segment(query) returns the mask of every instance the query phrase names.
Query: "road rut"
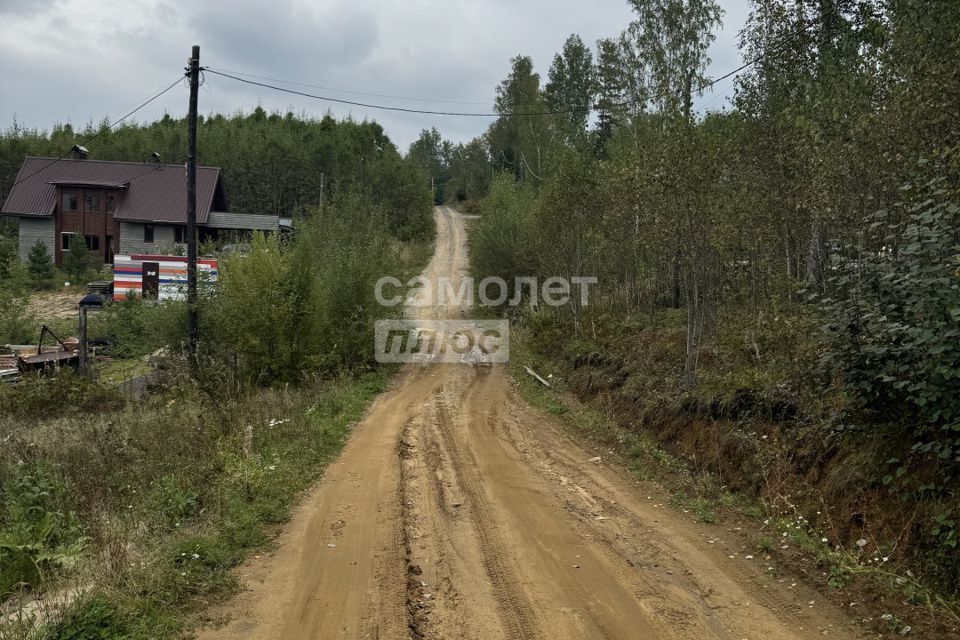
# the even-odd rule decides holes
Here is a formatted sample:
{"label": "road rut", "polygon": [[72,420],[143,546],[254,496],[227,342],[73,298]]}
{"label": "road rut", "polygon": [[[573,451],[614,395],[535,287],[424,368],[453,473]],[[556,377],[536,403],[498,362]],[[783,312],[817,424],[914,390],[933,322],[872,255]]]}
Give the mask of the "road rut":
{"label": "road rut", "polygon": [[[817,604],[817,594],[800,586],[789,591],[765,574],[766,567],[733,552],[735,544],[656,500],[656,492],[613,465],[591,461],[601,454],[573,437],[551,418],[528,407],[517,397],[505,367],[409,364],[354,429],[344,451],[305,498],[271,553],[247,562],[239,571],[246,590],[206,615],[213,622],[197,634],[200,639],[475,639],[479,640],[615,638],[684,639],[790,639],[857,636],[843,612]],[[444,275],[455,281],[467,272],[465,217],[442,207],[435,212],[438,231],[436,252],[423,275],[430,280]],[[415,312],[425,317],[463,317],[462,309],[429,307]]]}

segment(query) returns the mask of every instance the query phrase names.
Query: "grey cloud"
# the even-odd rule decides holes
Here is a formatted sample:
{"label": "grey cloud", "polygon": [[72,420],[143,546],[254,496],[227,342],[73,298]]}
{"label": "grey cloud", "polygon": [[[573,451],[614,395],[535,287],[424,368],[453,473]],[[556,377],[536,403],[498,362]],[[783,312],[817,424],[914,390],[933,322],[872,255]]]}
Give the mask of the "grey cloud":
{"label": "grey cloud", "polygon": [[[70,123],[75,127],[82,127],[90,122],[97,123],[108,117],[118,117],[124,108],[131,108],[148,96],[160,89],[163,82],[170,83],[176,76],[175,72],[159,74],[155,68],[143,65],[145,73],[138,75],[122,68],[103,69],[103,76],[109,80],[105,83],[91,81],[91,75],[82,72],[82,64],[71,66],[49,65],[44,61],[21,55],[3,53],[0,57],[0,76],[8,79],[8,89],[0,100],[0,128],[11,124],[14,115],[21,124],[29,127],[48,128],[57,123]],[[186,98],[185,91],[174,89],[153,104],[150,110],[136,116],[141,121],[161,115],[165,109],[177,109]]]}
{"label": "grey cloud", "polygon": [[59,3],[59,0],[0,0],[0,15],[33,15],[42,12]]}
{"label": "grey cloud", "polygon": [[[322,91],[339,97],[436,110],[489,111],[495,86],[509,71],[509,58],[518,54],[531,55],[539,72],[545,76],[552,58],[570,33],[578,32],[591,47],[598,38],[618,34],[631,19],[626,0],[559,1],[551,0],[451,0],[442,4],[425,0],[141,0],[131,3],[130,19],[116,20],[101,3],[86,3],[85,12],[95,17],[102,11],[105,36],[78,53],[75,47],[40,47],[13,39],[0,40],[0,73],[10,89],[0,96],[0,127],[10,123],[14,114],[27,126],[48,127],[59,120],[81,125],[113,113],[169,83],[181,71],[192,44],[200,44],[202,64],[295,81],[373,93],[481,103],[476,105],[401,101]],[[424,129],[435,125],[448,138],[463,142],[483,132],[491,121],[382,112],[315,101],[208,75],[208,87],[201,95],[202,113],[250,111],[259,104],[269,110],[289,110],[322,116],[329,108],[335,116],[376,119],[402,150]],[[0,13],[31,10],[32,16],[14,15],[8,20],[11,30],[28,26],[55,42],[67,42],[73,28],[55,0],[0,0]],[[724,27],[711,50],[713,63],[707,73],[715,78],[740,65],[735,36],[745,20],[747,0],[721,0],[727,10]],[[165,110],[182,115],[186,98],[176,89],[137,116],[141,119],[159,117]],[[697,104],[718,108],[724,96],[708,92]],[[717,87],[720,92],[729,87],[727,81]]]}
{"label": "grey cloud", "polygon": [[321,71],[326,67],[349,66],[361,62],[378,43],[379,27],[372,16],[359,10],[356,3],[326,2],[319,14],[288,1],[273,2],[269,10],[264,11],[262,4],[248,0],[241,1],[217,0],[198,5],[190,24],[198,25],[195,35],[208,53],[212,65],[230,68],[238,66],[254,73],[268,73],[280,77],[299,76],[305,73]]}

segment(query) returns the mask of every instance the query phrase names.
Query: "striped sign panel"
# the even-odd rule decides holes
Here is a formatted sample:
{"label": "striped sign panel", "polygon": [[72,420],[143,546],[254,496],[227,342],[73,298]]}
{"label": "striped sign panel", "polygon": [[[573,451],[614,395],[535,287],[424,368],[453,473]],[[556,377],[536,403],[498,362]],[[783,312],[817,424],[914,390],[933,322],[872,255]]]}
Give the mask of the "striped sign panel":
{"label": "striped sign panel", "polygon": [[[186,298],[187,275],[187,258],[179,256],[166,256],[137,254],[125,255],[117,254],[114,261],[114,301],[122,301],[132,296],[143,297],[143,263],[156,263],[159,267],[159,279],[158,296],[159,300],[182,300]],[[197,259],[198,280],[202,283],[216,283],[218,272],[218,261],[211,259]]]}

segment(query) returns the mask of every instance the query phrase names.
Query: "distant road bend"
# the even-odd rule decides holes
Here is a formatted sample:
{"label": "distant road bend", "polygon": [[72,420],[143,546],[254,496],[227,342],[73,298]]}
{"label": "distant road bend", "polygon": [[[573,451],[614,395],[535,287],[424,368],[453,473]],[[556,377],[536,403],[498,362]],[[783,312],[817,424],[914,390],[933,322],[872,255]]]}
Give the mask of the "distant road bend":
{"label": "distant road bend", "polygon": [[[658,493],[612,465],[590,461],[601,453],[571,436],[559,422],[526,406],[512,390],[507,370],[503,366],[408,365],[354,429],[343,452],[299,506],[272,553],[250,560],[239,572],[247,590],[207,615],[216,623],[198,633],[201,640],[472,639],[753,639],[850,638],[853,633],[845,614],[826,605],[802,585],[790,589],[769,576],[762,560],[747,560],[729,531],[692,522],[691,517],[658,502]],[[465,218],[448,208],[436,209],[437,249],[423,276],[460,279],[467,270]],[[423,317],[461,317],[459,308],[413,309]]]}

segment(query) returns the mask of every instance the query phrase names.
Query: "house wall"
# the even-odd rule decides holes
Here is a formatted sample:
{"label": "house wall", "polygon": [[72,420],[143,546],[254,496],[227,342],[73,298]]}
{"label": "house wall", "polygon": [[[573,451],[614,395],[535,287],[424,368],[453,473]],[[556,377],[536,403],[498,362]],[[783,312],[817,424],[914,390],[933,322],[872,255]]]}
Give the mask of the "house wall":
{"label": "house wall", "polygon": [[172,248],[175,244],[175,227],[171,225],[154,224],[154,243],[143,243],[144,225],[136,223],[120,222],[120,236],[118,253],[127,254],[156,254],[160,248]]}
{"label": "house wall", "polygon": [[247,214],[241,214],[211,211],[208,216],[206,225],[208,228],[223,229],[277,231],[279,222],[278,216],[269,215]]}
{"label": "house wall", "polygon": [[19,222],[19,255],[22,260],[26,260],[30,249],[38,240],[42,241],[47,247],[52,260],[56,254],[56,241],[55,222],[53,218],[34,218],[20,217]]}
{"label": "house wall", "polygon": [[[56,264],[61,266],[64,255],[62,235],[85,236],[88,247],[93,255],[98,256],[104,263],[111,262],[117,249],[116,244],[117,224],[113,217],[113,213],[122,194],[117,190],[110,190],[99,188],[82,189],[74,187],[57,187],[56,194]],[[66,205],[69,196],[74,196],[75,208],[69,210]],[[71,241],[77,241],[75,236]]]}

